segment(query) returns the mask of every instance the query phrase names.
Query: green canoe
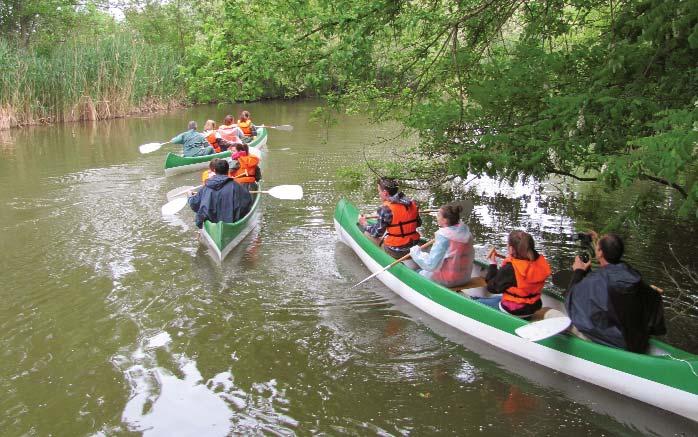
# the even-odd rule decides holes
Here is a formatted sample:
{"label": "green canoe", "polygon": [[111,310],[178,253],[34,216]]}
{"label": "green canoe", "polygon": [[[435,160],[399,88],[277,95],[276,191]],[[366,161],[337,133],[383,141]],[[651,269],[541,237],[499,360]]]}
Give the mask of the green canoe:
{"label": "green canoe", "polygon": [[[207,245],[214,259],[220,263],[258,224],[261,213],[260,205],[262,194],[258,193],[253,193],[253,203],[250,212],[238,221],[232,223],[222,222],[213,223],[209,221],[205,221],[200,233],[201,240]],[[251,188],[255,190],[261,190],[261,184],[257,184],[257,188]]]}
{"label": "green canoe", "polygon": [[[535,343],[516,336],[515,329],[529,322],[483,305],[467,296],[488,295],[484,287],[467,290],[468,295],[458,294],[429,280],[401,263],[377,276],[387,287],[421,310],[469,335],[476,337],[491,345],[552,369],[691,419],[698,422],[698,356],[671,346],[655,339],[651,339],[651,349],[648,354],[638,354],[586,341],[563,332]],[[366,238],[356,225],[359,213],[356,207],[345,200],[340,200],[335,210],[334,221],[338,238],[352,249],[371,272],[377,272],[395,260]],[[543,305],[564,312],[564,306],[560,298],[551,294],[543,294]]]}
{"label": "green canoe", "polygon": [[[210,161],[215,158],[227,158],[231,156],[232,151],[226,151],[220,153],[208,155],[191,157],[185,157],[171,152],[167,154],[164,166],[166,175],[171,175],[205,169]],[[259,151],[264,148],[267,142],[268,129],[264,128],[258,128],[257,132],[258,134],[253,141],[249,144],[250,152],[259,155],[255,150]]]}

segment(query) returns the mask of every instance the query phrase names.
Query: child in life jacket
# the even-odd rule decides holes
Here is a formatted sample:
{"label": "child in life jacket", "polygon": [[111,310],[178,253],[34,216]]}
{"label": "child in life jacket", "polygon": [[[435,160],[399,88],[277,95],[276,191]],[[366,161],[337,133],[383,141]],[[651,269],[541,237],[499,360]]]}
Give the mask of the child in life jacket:
{"label": "child in life jacket", "polygon": [[214,120],[207,120],[204,126],[204,130],[202,133],[205,137],[209,144],[213,147],[215,152],[218,153],[225,151],[227,151],[230,147],[234,146],[234,143],[223,139],[220,133],[216,128],[216,124]]}
{"label": "child in life jacket", "polygon": [[240,113],[240,117],[237,123],[238,127],[242,132],[244,136],[241,138],[244,143],[250,143],[254,138],[257,134],[256,128],[252,121],[250,117],[250,111],[244,110]]}
{"label": "child in life jacket", "polygon": [[242,143],[241,139],[244,135],[241,129],[234,123],[234,119],[232,115],[226,115],[224,119],[222,124],[218,128],[218,132],[223,139],[233,144]]}
{"label": "child in life jacket", "polygon": [[215,168],[215,164],[219,159],[220,158],[215,158],[209,162],[209,165],[208,169],[204,170],[201,175],[201,176],[202,185],[206,185],[205,184],[208,179],[212,177],[216,174],[214,168]]}
{"label": "child in life jacket", "polygon": [[231,157],[233,160],[233,164],[230,171],[229,176],[235,179],[237,183],[245,184],[249,190],[249,184],[255,183],[261,179],[261,172],[258,165],[259,163],[259,157],[256,156],[249,153],[249,148],[247,144],[236,144],[235,147],[236,152]]}
{"label": "child in life jacket", "polygon": [[488,292],[502,295],[488,298],[479,298],[478,301],[484,304],[520,317],[528,317],[542,307],[541,292],[547,278],[551,273],[551,269],[545,257],[536,251],[533,239],[529,234],[523,231],[512,231],[508,238],[508,255],[504,258],[501,268],[497,267],[497,257],[501,257],[493,247],[488,256],[490,264],[486,278]]}
{"label": "child in life jacket", "polygon": [[420,274],[444,286],[451,287],[464,284],[469,281],[472,273],[474,257],[473,238],[468,226],[460,221],[461,207],[456,205],[445,205],[438,209],[437,222],[440,228],[435,234],[435,243],[429,252],[423,252],[418,245],[412,246],[410,250],[411,258],[421,269]]}

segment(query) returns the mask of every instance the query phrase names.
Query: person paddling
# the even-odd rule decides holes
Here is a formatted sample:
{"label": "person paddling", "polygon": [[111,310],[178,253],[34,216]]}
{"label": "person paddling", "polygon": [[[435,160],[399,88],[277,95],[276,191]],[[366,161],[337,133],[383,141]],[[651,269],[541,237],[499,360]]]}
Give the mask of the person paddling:
{"label": "person paddling", "polygon": [[220,133],[216,128],[216,124],[214,120],[209,119],[205,122],[203,134],[206,139],[213,148],[216,153],[218,153],[229,150],[227,148],[234,146],[234,143],[223,139]]}
{"label": "person paddling", "polygon": [[224,118],[223,123],[219,126],[218,131],[221,137],[226,140],[234,144],[242,143],[241,139],[244,135],[241,129],[234,123],[234,119],[232,115],[226,115]]}
{"label": "person paddling", "polygon": [[171,139],[170,142],[174,144],[182,144],[183,148],[183,157],[189,157],[207,155],[215,153],[214,149],[207,141],[203,134],[197,132],[197,123],[194,121],[190,121],[188,125],[188,130]]}
{"label": "person paddling", "polygon": [[188,199],[189,206],[196,214],[195,223],[198,228],[202,228],[204,221],[219,222],[234,222],[239,220],[249,212],[253,203],[251,194],[233,179],[228,177],[229,165],[227,161],[219,158],[214,165],[215,175],[206,181],[203,188],[196,194]]}
{"label": "person paddling", "polygon": [[248,143],[252,142],[254,138],[257,134],[256,127],[252,122],[249,111],[243,110],[240,114],[237,124],[244,136],[241,138],[244,143]]}
{"label": "person paddling", "polygon": [[444,205],[437,211],[437,222],[440,228],[435,234],[435,242],[430,251],[425,253],[418,245],[410,247],[411,258],[421,269],[419,274],[447,287],[451,287],[464,284],[470,280],[473,267],[474,257],[473,238],[468,226],[460,221],[461,207],[454,205]]}
{"label": "person paddling", "polygon": [[377,210],[378,218],[376,223],[369,225],[365,216],[361,215],[358,222],[360,227],[373,242],[383,247],[384,251],[396,259],[400,258],[408,254],[411,247],[419,243],[420,235],[416,229],[422,224],[417,204],[399,191],[398,183],[394,179],[382,178],[378,182],[378,189],[379,197],[383,203]]}
{"label": "person paddling", "polygon": [[512,231],[508,238],[508,255],[503,261],[500,270],[497,266],[497,258],[500,257],[495,248],[491,248],[488,258],[490,264],[486,278],[488,292],[502,295],[486,298],[475,298],[481,303],[523,318],[528,317],[542,307],[541,292],[546,280],[551,273],[551,269],[545,257],[535,250],[535,244],[531,235],[523,231]]}

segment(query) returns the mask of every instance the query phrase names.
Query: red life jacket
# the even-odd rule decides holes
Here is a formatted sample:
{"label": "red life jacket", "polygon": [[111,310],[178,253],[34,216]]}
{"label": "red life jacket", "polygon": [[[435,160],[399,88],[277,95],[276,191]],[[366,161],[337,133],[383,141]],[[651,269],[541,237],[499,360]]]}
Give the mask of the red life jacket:
{"label": "red life jacket", "polygon": [[386,236],[384,240],[385,245],[393,247],[401,247],[413,242],[419,240],[420,236],[416,229],[418,226],[419,211],[415,202],[412,200],[409,206],[399,203],[392,203],[386,200],[383,205],[386,206],[392,211],[392,219],[391,224],[386,227]]}
{"label": "red life jacket", "polygon": [[216,135],[216,131],[210,131],[206,134],[205,138],[213,148],[216,153],[220,153],[220,148],[217,142]]}
{"label": "red life jacket", "polygon": [[235,181],[239,183],[252,183],[256,181],[255,176],[257,168],[259,161],[259,157],[250,154],[246,156],[242,156],[237,159],[240,165],[241,166],[232,173],[231,177],[235,178]]}
{"label": "red life jacket", "polygon": [[510,302],[529,305],[538,302],[541,298],[541,291],[547,278],[551,273],[551,269],[547,261],[544,256],[540,255],[535,261],[530,261],[526,259],[520,259],[508,257],[503,261],[502,266],[510,262],[515,273],[516,285],[511,287],[504,291],[502,298],[502,302]]}

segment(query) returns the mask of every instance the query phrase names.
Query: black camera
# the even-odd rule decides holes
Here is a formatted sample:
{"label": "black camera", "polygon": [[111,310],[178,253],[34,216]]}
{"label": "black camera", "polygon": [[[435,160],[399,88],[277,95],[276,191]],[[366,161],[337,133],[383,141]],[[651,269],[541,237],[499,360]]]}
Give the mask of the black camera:
{"label": "black camera", "polygon": [[586,233],[581,232],[577,233],[574,239],[580,241],[581,251],[579,254],[580,260],[585,263],[589,262],[591,257],[591,253],[593,253],[592,238],[592,234]]}

